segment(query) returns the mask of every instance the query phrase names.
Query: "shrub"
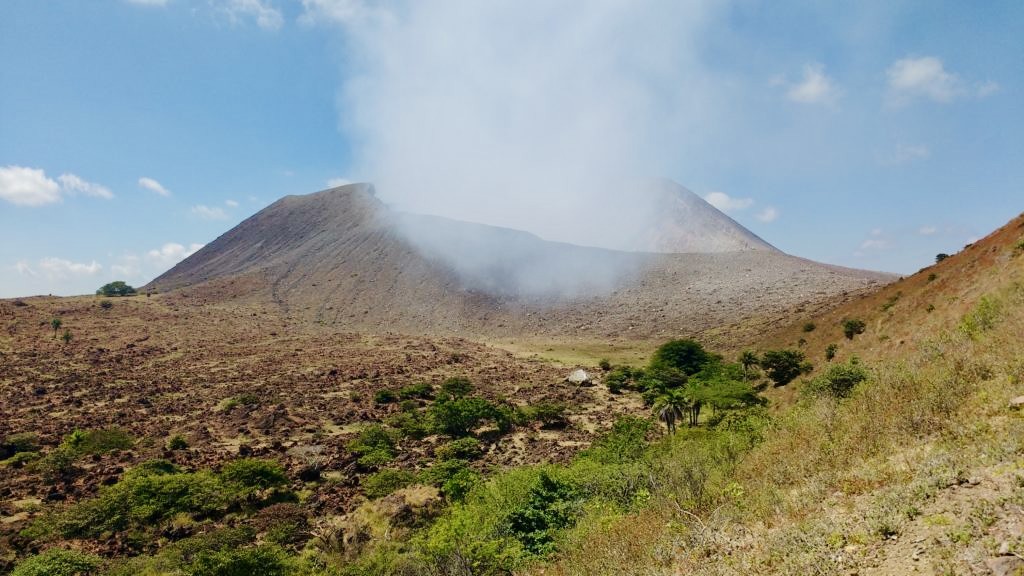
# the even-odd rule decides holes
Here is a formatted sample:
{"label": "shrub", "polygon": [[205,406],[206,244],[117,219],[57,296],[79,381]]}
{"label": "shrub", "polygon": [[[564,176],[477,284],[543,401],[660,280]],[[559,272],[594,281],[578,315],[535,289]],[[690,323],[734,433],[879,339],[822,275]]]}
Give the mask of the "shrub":
{"label": "shrub", "polygon": [[1001,316],[1002,304],[998,299],[990,296],[983,296],[971,311],[962,318],[959,327],[962,332],[973,338],[982,332],[990,330],[995,326]]}
{"label": "shrub", "polygon": [[936,280],[937,278],[937,274],[935,273],[930,273],[927,278],[927,282],[930,283]]}
{"label": "shrub", "polygon": [[255,547],[245,548],[225,548],[200,552],[190,564],[183,571],[186,576],[283,576],[291,572],[290,560],[281,548],[273,545],[260,545]]}
{"label": "shrub", "polygon": [[416,474],[407,470],[395,469],[383,469],[378,472],[364,477],[360,483],[366,496],[370,498],[380,498],[388,495],[399,489],[409,486],[417,481]]}
{"label": "shrub", "polygon": [[612,365],[608,359],[601,359],[598,364],[599,368],[603,371],[607,372],[612,369]]}
{"label": "shrub", "polygon": [[419,478],[422,483],[439,486],[443,494],[451,501],[460,501],[480,480],[480,475],[471,469],[467,461],[460,459],[446,459],[437,461],[431,466],[421,471]]}
{"label": "shrub", "polygon": [[807,333],[814,331],[816,328],[816,324],[813,322],[809,321],[805,323],[804,323],[802,327],[802,332]]}
{"label": "shrub", "polygon": [[806,390],[813,394],[830,396],[834,398],[844,398],[849,397],[855,387],[869,378],[868,371],[860,365],[858,359],[854,357],[848,363],[833,365],[823,374],[811,380],[807,385]]}
{"label": "shrub", "polygon": [[468,379],[463,377],[451,377],[442,382],[441,387],[441,392],[450,397],[458,398],[466,396],[472,392],[474,387]]}
{"label": "shrub", "polygon": [[275,461],[252,458],[245,458],[232,461],[224,465],[219,475],[222,480],[234,487],[238,493],[246,496],[261,490],[279,487],[287,484],[288,479],[281,465]]}
{"label": "shrub", "polygon": [[523,415],[527,420],[540,422],[545,427],[555,427],[567,425],[566,410],[566,406],[561,403],[543,402],[523,410]]}
{"label": "shrub", "polygon": [[387,424],[395,429],[404,436],[419,439],[426,437],[431,431],[430,423],[424,412],[417,410],[405,410],[403,406],[403,411],[397,414],[392,415],[386,420]]}
{"label": "shrub", "polygon": [[866,325],[864,321],[859,319],[847,319],[842,322],[843,331],[846,338],[852,340],[856,335],[861,334],[865,331]]}
{"label": "shrub", "polygon": [[167,449],[172,451],[183,450],[187,449],[189,445],[186,439],[181,434],[177,434],[168,438],[166,445]]}
{"label": "shrub", "polygon": [[622,389],[630,387],[633,383],[633,372],[629,367],[623,366],[612,368],[604,378],[604,382],[611,393],[616,394],[620,393]]}
{"label": "shrub", "polygon": [[936,263],[939,263],[943,261],[948,258],[949,258],[949,254],[944,253],[940,253],[936,255],[935,260]]}
{"label": "shrub", "polygon": [[642,457],[647,446],[646,437],[652,427],[652,421],[632,416],[622,416],[615,421],[610,431],[595,439],[590,448],[580,453],[579,457],[589,459],[602,464],[619,464],[638,460]]}
{"label": "shrub", "polygon": [[40,449],[38,436],[34,433],[30,432],[18,433],[7,436],[0,442],[0,460],[4,459],[19,453],[36,452]]}
{"label": "shrub", "polygon": [[786,385],[801,374],[810,372],[812,368],[805,360],[804,353],[796,350],[776,350],[764,352],[760,360],[760,364],[770,379],[778,386]]}
{"label": "shrub", "polygon": [[502,417],[494,405],[485,399],[472,397],[455,397],[457,398],[438,401],[431,407],[430,412],[434,431],[456,437],[466,436],[487,420],[497,420]]}
{"label": "shrub", "polygon": [[84,576],[98,573],[102,562],[99,557],[73,550],[52,548],[44,552],[26,559],[17,565],[10,576]]}
{"label": "shrub", "polygon": [[480,457],[483,453],[480,442],[476,439],[471,437],[467,437],[454,440],[438,447],[435,451],[437,458],[443,460],[450,460],[454,459],[463,460],[474,460]]}
{"label": "shrub", "polygon": [[528,501],[520,508],[512,512],[507,519],[508,528],[512,536],[519,540],[528,552],[537,556],[545,556],[554,551],[554,538],[557,531],[571,525],[579,511],[579,497],[574,486],[554,478],[542,470],[537,484],[531,489]]}
{"label": "shrub", "polygon": [[131,448],[133,441],[130,435],[122,429],[112,427],[103,429],[81,430],[75,430],[64,438],[61,446],[69,448],[79,455],[99,454],[112,451]]}
{"label": "shrub", "polygon": [[113,307],[113,303],[109,300],[102,300],[100,303],[100,307],[105,310],[109,310]]}
{"label": "shrub", "polygon": [[393,390],[384,389],[376,392],[374,396],[374,402],[377,404],[386,404],[395,402],[398,400],[398,396]]}
{"label": "shrub", "polygon": [[42,455],[38,452],[19,452],[0,462],[0,466],[8,466],[14,468],[21,468],[40,459]]}
{"label": "shrub", "polygon": [[834,343],[830,343],[825,350],[825,359],[828,361],[832,361],[836,356],[838,349],[838,345]]}
{"label": "shrub", "polygon": [[103,286],[97,290],[96,294],[108,297],[119,296],[127,296],[134,295],[137,293],[136,289],[122,281],[114,281]]}
{"label": "shrub", "polygon": [[880,308],[882,312],[886,312],[890,310],[898,301],[902,297],[902,292],[898,292],[888,298],[884,304]]}
{"label": "shrub", "polygon": [[357,437],[348,443],[348,449],[359,456],[358,463],[365,468],[370,468],[379,466],[392,460],[396,456],[394,440],[385,428],[379,425],[372,425],[361,431]]}
{"label": "shrub", "polygon": [[668,341],[656,350],[651,361],[651,365],[662,365],[677,369],[688,376],[699,372],[712,357],[709,353],[705,351],[701,344],[693,340],[686,339]]}
{"label": "shrub", "polygon": [[428,383],[422,382],[409,385],[399,390],[399,397],[406,400],[415,399],[431,399],[433,396],[433,387]]}

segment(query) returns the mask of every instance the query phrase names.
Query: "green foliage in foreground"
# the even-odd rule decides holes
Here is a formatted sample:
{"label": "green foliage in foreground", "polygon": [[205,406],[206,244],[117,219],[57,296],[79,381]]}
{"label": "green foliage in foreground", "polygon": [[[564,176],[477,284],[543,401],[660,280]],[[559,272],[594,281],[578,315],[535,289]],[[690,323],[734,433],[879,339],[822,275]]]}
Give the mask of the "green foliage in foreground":
{"label": "green foliage in foreground", "polygon": [[55,535],[65,538],[99,537],[103,534],[150,528],[178,514],[186,514],[196,519],[220,517],[231,510],[253,501],[258,492],[280,487],[287,481],[279,464],[267,461],[245,459],[228,464],[219,475],[209,471],[185,472],[165,460],[150,461],[128,471],[118,483],[102,488],[96,497],[76,503],[59,512],[45,516],[26,529],[25,535],[34,538]]}
{"label": "green foliage in foreground", "polygon": [[42,553],[22,561],[12,572],[10,576],[85,576],[97,574],[102,562],[99,557],[72,550],[68,550],[57,548],[52,548]]}
{"label": "green foliage in foreground", "polygon": [[41,474],[48,481],[52,481],[69,476],[74,469],[75,462],[83,456],[103,454],[117,450],[123,450],[131,448],[134,442],[131,436],[122,429],[113,428],[85,430],[75,430],[64,438],[61,443],[42,458],[32,464],[35,470]]}
{"label": "green foliage in foreground", "polygon": [[860,363],[855,356],[848,363],[832,365],[825,373],[809,381],[803,389],[805,393],[836,398],[847,398],[852,394],[855,387],[868,379],[869,373]]}

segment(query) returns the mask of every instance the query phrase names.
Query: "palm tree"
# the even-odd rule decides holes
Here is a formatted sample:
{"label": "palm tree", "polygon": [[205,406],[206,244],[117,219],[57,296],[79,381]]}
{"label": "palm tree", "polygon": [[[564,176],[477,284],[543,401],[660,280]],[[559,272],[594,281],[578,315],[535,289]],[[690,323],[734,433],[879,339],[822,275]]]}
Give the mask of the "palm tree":
{"label": "palm tree", "polygon": [[53,318],[50,323],[53,330],[53,338],[57,338],[57,332],[62,325],[62,320],[59,318]]}
{"label": "palm tree", "polygon": [[683,394],[682,390],[674,389],[676,390],[670,390],[656,399],[654,405],[654,410],[659,420],[665,423],[668,434],[674,434],[676,427],[676,421],[682,419],[685,411],[690,410],[691,404],[688,398]]}
{"label": "palm tree", "polygon": [[759,364],[759,359],[756,353],[751,350],[746,350],[741,353],[739,360],[745,372],[749,372],[751,368]]}

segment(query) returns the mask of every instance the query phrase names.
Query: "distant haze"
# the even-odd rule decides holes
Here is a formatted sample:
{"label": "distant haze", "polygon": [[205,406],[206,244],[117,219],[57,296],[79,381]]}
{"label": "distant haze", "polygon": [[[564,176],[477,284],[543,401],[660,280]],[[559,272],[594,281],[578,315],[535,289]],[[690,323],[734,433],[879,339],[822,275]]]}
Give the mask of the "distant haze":
{"label": "distant haze", "polygon": [[360,153],[356,177],[375,182],[380,198],[399,209],[527,230],[548,239],[618,249],[631,240],[651,214],[652,195],[634,194],[639,181],[667,174],[669,166],[679,166],[694,145],[695,123],[712,121],[713,91],[706,85],[707,74],[692,57],[696,31],[702,28],[710,3],[658,1],[588,3],[585,11],[576,2],[520,0],[489,2],[411,2],[401,12],[368,12],[347,30],[359,72],[345,85],[341,113]]}

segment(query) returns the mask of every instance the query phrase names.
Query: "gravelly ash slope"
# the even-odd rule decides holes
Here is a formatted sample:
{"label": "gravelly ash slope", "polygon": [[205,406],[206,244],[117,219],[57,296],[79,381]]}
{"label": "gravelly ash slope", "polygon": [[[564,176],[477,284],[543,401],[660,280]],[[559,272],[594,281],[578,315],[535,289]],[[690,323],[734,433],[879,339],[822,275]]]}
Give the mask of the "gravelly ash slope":
{"label": "gravelly ash slope", "polygon": [[[781,253],[752,234],[749,249],[708,253],[649,253],[613,251],[545,241],[529,233],[439,218],[395,213],[376,199],[369,185],[349,185],[308,195],[285,197],[249,218],[152,282],[147,289],[164,292],[173,290],[198,302],[274,305],[289,317],[365,331],[510,337],[655,338],[667,335],[708,333],[729,324],[735,334],[792,319],[792,314],[814,311],[892,280],[888,275],[825,265]],[[665,226],[651,237],[678,238],[687,225],[667,209]],[[729,230],[708,240],[721,246],[741,232]],[[708,235],[725,222],[717,218]]]}

